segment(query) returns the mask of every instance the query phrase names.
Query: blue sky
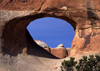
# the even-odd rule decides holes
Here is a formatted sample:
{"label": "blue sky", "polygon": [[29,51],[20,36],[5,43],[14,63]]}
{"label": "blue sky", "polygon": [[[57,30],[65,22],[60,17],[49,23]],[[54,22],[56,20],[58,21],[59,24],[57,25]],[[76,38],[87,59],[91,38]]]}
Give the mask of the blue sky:
{"label": "blue sky", "polygon": [[72,26],[67,22],[61,19],[57,18],[50,17],[46,17],[44,18],[40,18],[35,20],[31,22],[30,23],[27,27],[27,28],[34,40],[40,40],[46,43],[48,46],[53,48],[58,46],[60,44],[64,44],[65,47],[71,47],[71,44],[74,37],[74,30]]}

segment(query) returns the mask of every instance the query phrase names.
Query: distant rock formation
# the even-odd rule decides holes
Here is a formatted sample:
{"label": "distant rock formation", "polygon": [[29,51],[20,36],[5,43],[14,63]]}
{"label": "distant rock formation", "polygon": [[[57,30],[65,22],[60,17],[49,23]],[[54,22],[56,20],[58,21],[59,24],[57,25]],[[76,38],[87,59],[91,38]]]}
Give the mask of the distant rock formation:
{"label": "distant rock formation", "polygon": [[61,44],[56,47],[58,48],[64,48],[64,44]]}
{"label": "distant rock formation", "polygon": [[51,53],[49,46],[44,42],[39,40],[34,40],[38,45],[42,47],[50,53]]}
{"label": "distant rock formation", "polygon": [[45,42],[38,40],[34,40],[38,45],[44,48],[48,48],[49,47]]}
{"label": "distant rock formation", "polygon": [[68,50],[67,52],[66,47],[65,49],[63,44],[61,44],[59,45],[55,48],[51,48],[51,54],[52,54],[59,58],[64,58],[68,56]]}
{"label": "distant rock formation", "polygon": [[[39,46],[43,47],[46,50],[53,55],[59,58],[64,58],[68,56],[69,50],[68,49],[66,50],[66,48],[64,48],[64,44],[60,44],[60,45],[58,45],[56,48],[51,48],[45,42],[39,40],[34,40]],[[67,50],[68,50],[68,51]]]}

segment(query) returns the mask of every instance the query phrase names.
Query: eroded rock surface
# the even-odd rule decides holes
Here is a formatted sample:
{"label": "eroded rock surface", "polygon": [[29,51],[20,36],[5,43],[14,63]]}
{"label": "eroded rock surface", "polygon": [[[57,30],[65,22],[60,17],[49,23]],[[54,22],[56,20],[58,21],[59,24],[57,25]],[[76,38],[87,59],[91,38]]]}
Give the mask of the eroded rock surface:
{"label": "eroded rock surface", "polygon": [[49,48],[49,47],[45,42],[38,40],[34,40],[38,45],[44,48]]}
{"label": "eroded rock surface", "polygon": [[[62,19],[70,23],[73,27],[75,31],[75,36],[73,40],[72,45],[69,56],[74,56],[78,55],[96,53],[100,53],[100,43],[99,45],[100,39],[100,0],[0,0],[0,52],[1,56],[0,63],[0,71],[21,71],[25,71],[24,69],[26,69],[26,71],[40,71],[40,70],[45,71],[55,71],[59,69],[59,64],[55,61],[56,57],[55,57],[44,50],[37,45],[36,45],[34,41],[30,40],[33,38],[29,37],[28,33],[26,29],[27,25],[32,21],[39,18],[46,17],[54,17]],[[25,47],[27,50],[27,54],[26,58],[28,58],[29,55],[32,55],[33,61],[36,59],[33,58],[37,58],[36,61],[32,63],[30,62],[23,61],[24,59],[20,58],[19,62],[18,61],[19,66],[17,65],[17,69],[11,67],[13,66],[12,64],[11,66],[12,62],[8,62],[12,60],[10,59],[7,62],[7,58],[5,62],[4,58],[8,56],[1,55],[3,54],[10,55],[11,57],[15,56],[15,59],[13,59],[14,61],[17,57],[17,55],[25,51],[24,50]],[[20,65],[19,63],[22,61],[24,62]],[[44,67],[38,68],[39,65]],[[25,65],[29,64],[32,66],[27,66]],[[47,67],[44,65],[46,65],[50,68],[45,68]],[[16,65],[16,61],[14,64],[15,67]],[[37,65],[35,65],[39,62],[41,62]],[[51,62],[51,66],[49,63],[47,62]],[[7,65],[5,64],[7,63],[11,63]],[[34,70],[30,68],[34,67]],[[20,67],[21,65],[24,66],[20,68]],[[59,62],[61,61],[63,60],[59,60]],[[26,59],[27,61],[29,60],[27,59]],[[4,64],[4,68],[3,66]],[[8,67],[9,65],[10,67]],[[44,64],[45,63],[47,64]],[[27,70],[28,69],[30,70]]]}
{"label": "eroded rock surface", "polygon": [[68,51],[67,53],[66,47],[65,49],[63,44],[58,45],[56,48],[51,48],[51,54],[52,54],[57,57],[60,58],[64,58],[68,56]]}
{"label": "eroded rock surface", "polygon": [[58,45],[56,48],[52,48],[48,46],[45,42],[38,40],[34,40],[36,43],[47,51],[53,55],[59,58],[64,58],[68,56],[69,50],[67,51],[66,47],[65,49],[63,44]]}

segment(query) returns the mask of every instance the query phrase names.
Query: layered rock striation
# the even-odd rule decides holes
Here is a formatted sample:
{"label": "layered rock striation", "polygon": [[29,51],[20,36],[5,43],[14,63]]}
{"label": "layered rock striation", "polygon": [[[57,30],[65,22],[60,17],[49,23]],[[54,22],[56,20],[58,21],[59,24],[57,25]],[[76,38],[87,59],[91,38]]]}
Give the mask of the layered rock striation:
{"label": "layered rock striation", "polygon": [[[96,53],[100,53],[100,43],[99,45],[100,39],[100,0],[0,0],[0,53],[2,56],[1,58],[3,60],[0,60],[2,65],[0,65],[2,69],[0,71],[8,71],[6,70],[15,71],[25,71],[25,70],[20,68],[22,66],[18,66],[17,65],[16,70],[13,70],[16,68],[12,68],[13,65],[15,64],[15,65],[19,63],[23,61],[21,61],[17,63],[17,59],[14,64],[10,65],[10,67],[5,67],[6,63],[2,64],[2,62],[5,62],[7,63],[7,59],[4,60],[6,61],[3,61],[4,59],[3,55],[2,54],[8,55],[15,56],[21,53],[25,52],[25,54],[37,56],[38,61],[40,61],[40,63],[47,63],[49,62],[43,62],[44,60],[46,61],[45,57],[57,58],[45,51],[37,45],[36,44],[35,42],[30,39],[32,39],[29,35],[27,30],[26,29],[27,25],[32,21],[39,18],[48,17],[53,17],[62,19],[70,23],[73,27],[75,31],[75,36],[73,40],[72,45],[69,56],[74,56],[78,55]],[[46,70],[42,70],[43,71],[47,70],[50,71],[53,69],[56,71],[56,69],[52,68],[52,66],[57,66],[54,64],[50,66],[49,64],[42,64],[43,65],[48,65],[48,67],[51,67],[46,69],[45,66],[41,68]],[[32,71],[32,67],[30,66],[24,66],[24,64],[26,61],[21,64],[26,70],[27,71]],[[34,66],[34,71],[41,71],[39,69],[35,69],[36,67],[35,68]],[[8,66],[10,62],[8,58]],[[10,59],[12,62],[13,58],[12,57],[12,60]],[[38,58],[43,58],[43,60],[41,59]],[[36,66],[36,65],[38,62],[34,65]],[[26,63],[27,65],[29,62]],[[34,53],[31,52],[35,51],[34,52]],[[31,69],[29,70],[26,69]],[[20,57],[19,58],[20,60]]]}

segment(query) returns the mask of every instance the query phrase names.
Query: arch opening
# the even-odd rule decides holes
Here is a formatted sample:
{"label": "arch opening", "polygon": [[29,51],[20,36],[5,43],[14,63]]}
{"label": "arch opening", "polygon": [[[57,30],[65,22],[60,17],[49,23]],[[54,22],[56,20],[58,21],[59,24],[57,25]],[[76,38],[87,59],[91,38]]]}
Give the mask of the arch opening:
{"label": "arch opening", "polygon": [[[40,18],[30,22],[28,26],[27,25],[27,29],[31,35],[34,40],[38,40],[42,41],[46,43],[45,45],[47,46],[47,45],[52,48],[56,48],[59,44],[64,44],[64,47],[67,48],[71,48],[71,44],[74,37],[74,28],[71,26],[72,25],[64,20],[58,18],[50,17],[43,17],[45,18]],[[36,43],[41,45],[43,44],[39,43],[39,41],[35,41],[38,42]]]}
{"label": "arch opening", "polygon": [[15,18],[11,20],[7,23],[6,22],[5,28],[3,32],[3,34],[4,44],[2,49],[4,50],[1,50],[5,53],[12,55],[16,55],[20,53],[26,53],[34,55],[44,57],[55,58],[57,57],[55,57],[49,53],[46,52],[48,51],[44,51],[44,49],[39,47],[34,41],[27,30],[26,29],[26,28],[30,22],[39,18],[48,17],[53,17],[62,19],[69,22],[73,27],[75,31],[76,27],[76,23],[72,20],[66,17],[60,16],[61,17],[57,16],[54,16],[46,14],[42,13],[44,14],[40,14],[25,16],[26,17]]}

